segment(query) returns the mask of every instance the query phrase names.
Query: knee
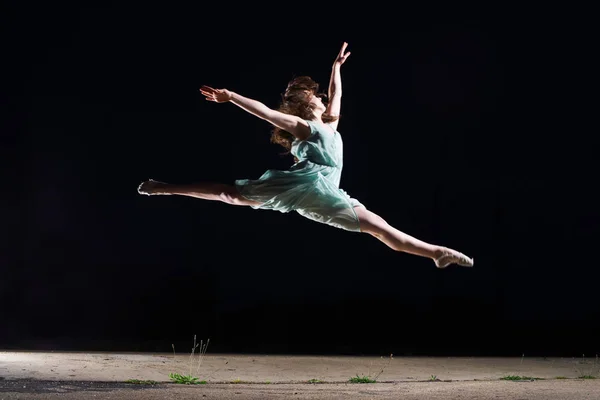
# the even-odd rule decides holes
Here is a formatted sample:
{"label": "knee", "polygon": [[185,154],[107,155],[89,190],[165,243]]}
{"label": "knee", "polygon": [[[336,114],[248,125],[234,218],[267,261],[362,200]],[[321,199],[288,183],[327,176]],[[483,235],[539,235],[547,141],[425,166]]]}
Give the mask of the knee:
{"label": "knee", "polygon": [[382,237],[385,233],[386,229],[385,229],[388,225],[386,221],[381,217],[374,213],[365,209],[358,211],[357,209],[357,214],[360,224],[361,232],[368,233],[374,236],[378,237]]}

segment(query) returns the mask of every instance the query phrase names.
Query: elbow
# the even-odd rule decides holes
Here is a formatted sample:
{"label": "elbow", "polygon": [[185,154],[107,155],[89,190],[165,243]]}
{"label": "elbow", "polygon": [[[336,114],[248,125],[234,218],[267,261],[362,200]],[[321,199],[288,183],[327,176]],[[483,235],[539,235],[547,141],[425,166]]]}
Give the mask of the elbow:
{"label": "elbow", "polygon": [[265,106],[265,110],[261,110],[259,117],[273,124],[276,119],[276,115],[275,111]]}

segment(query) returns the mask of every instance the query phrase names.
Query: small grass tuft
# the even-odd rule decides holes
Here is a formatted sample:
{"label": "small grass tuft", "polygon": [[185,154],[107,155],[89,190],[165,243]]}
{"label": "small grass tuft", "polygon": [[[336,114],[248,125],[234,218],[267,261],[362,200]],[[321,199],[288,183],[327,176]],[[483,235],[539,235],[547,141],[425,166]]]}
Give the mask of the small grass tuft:
{"label": "small grass tuft", "polygon": [[527,381],[544,380],[544,378],[533,377],[514,375],[510,375],[500,378],[500,380],[519,381]]}
{"label": "small grass tuft", "polygon": [[190,375],[183,375],[176,373],[170,373],[169,376],[170,378],[174,383],[181,384],[193,385],[198,384],[205,384],[208,382],[206,381],[199,381],[199,377],[194,377]]}
{"label": "small grass tuft", "polygon": [[352,383],[376,383],[376,380],[372,379],[371,378],[367,376],[364,376],[360,377],[357,373],[357,376],[355,377],[350,378],[349,382]]}
{"label": "small grass tuft", "polygon": [[[595,359],[593,363],[586,360],[584,354],[582,357],[582,361],[576,363],[575,369],[577,370],[578,375],[577,379],[596,379],[600,377],[600,366],[599,357],[597,353]],[[581,367],[577,366],[581,364]]]}
{"label": "small grass tuft", "polygon": [[129,379],[124,382],[126,383],[136,384],[143,385],[154,385],[158,384],[158,382],[153,380],[147,380],[133,379]]}
{"label": "small grass tuft", "polygon": [[[362,376],[362,377],[357,374],[357,376],[355,377],[350,378],[349,382],[354,383],[376,383],[377,379],[384,371],[386,367],[390,364],[393,359],[393,354],[390,354],[388,362],[382,368],[374,377],[371,377],[371,366],[369,366],[369,372],[366,376]],[[309,383],[322,383],[321,381],[315,380],[315,382],[310,382],[314,380],[310,380]]]}
{"label": "small grass tuft", "polygon": [[[190,356],[190,362],[189,371],[188,375],[184,375],[177,373],[170,373],[169,376],[174,383],[191,385],[192,384],[206,384],[208,381],[200,381],[198,377],[194,377],[192,374],[192,370],[194,361],[194,356],[195,350],[199,347],[197,370],[195,371],[198,373],[205,355],[210,340],[209,338],[204,345],[202,339],[199,345],[196,341],[196,335],[194,335],[194,340],[193,345]],[[172,345],[174,356],[173,361],[175,361],[175,348],[173,343]]]}

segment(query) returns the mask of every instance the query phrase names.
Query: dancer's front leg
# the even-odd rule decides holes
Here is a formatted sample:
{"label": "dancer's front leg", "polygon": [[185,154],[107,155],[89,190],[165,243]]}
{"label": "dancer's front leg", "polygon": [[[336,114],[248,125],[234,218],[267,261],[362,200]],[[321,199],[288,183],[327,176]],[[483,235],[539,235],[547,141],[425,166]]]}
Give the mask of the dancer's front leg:
{"label": "dancer's front leg", "polygon": [[355,210],[359,219],[361,231],[370,234],[378,239],[394,250],[404,252],[429,258],[433,260],[438,268],[442,268],[454,263],[463,266],[473,266],[473,260],[458,251],[445,247],[428,243],[418,239],[400,231],[387,223],[383,218],[363,207],[356,207]]}
{"label": "dancer's front leg", "polygon": [[148,195],[179,195],[192,197],[207,200],[220,201],[228,204],[235,205],[256,206],[262,203],[247,199],[238,192],[235,186],[226,184],[208,182],[204,183],[186,184],[172,184],[156,181],[151,179],[139,185],[138,189],[138,193]]}

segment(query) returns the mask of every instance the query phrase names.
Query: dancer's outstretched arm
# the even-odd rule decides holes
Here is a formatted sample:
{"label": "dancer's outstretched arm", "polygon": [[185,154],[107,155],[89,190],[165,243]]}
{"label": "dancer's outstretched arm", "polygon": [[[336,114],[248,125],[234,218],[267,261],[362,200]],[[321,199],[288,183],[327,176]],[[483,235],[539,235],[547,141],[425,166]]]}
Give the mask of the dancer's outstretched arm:
{"label": "dancer's outstretched arm", "polygon": [[215,89],[208,86],[201,86],[200,91],[206,98],[206,100],[219,103],[230,102],[250,113],[292,134],[300,140],[306,139],[310,134],[310,128],[307,122],[296,116],[285,114],[270,108],[260,102],[243,96],[237,93],[224,89]]}
{"label": "dancer's outstretched arm", "polygon": [[[351,53],[349,52],[345,53],[348,43],[344,42],[340,51],[333,64],[328,91],[329,102],[326,111],[327,114],[334,116],[339,116],[341,108],[342,85],[341,76],[341,66],[346,60]],[[334,129],[337,129],[338,124],[338,120],[337,120],[330,123]]]}

